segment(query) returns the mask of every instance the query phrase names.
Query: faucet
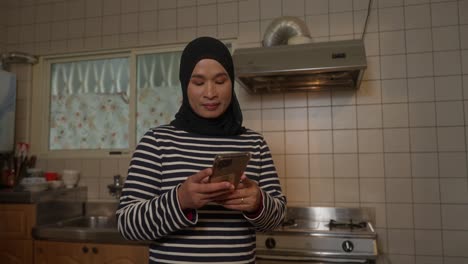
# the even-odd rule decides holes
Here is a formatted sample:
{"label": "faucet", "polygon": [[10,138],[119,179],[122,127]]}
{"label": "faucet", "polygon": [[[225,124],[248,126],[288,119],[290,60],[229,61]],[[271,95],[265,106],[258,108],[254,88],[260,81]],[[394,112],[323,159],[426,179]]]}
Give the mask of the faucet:
{"label": "faucet", "polygon": [[110,194],[118,199],[120,199],[120,197],[122,193],[122,188],[123,188],[121,175],[118,174],[113,176],[113,184],[110,184],[107,186]]}

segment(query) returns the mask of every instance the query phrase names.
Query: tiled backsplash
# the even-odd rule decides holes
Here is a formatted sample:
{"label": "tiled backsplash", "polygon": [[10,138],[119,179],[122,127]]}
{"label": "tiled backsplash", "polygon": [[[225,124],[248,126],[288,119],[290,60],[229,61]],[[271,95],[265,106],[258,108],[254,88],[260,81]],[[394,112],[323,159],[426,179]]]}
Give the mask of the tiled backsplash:
{"label": "tiled backsplash", "polygon": [[108,185],[113,184],[113,176],[118,174],[125,178],[130,160],[129,158],[108,158],[106,159],[47,159],[49,160],[39,159],[38,162],[37,167],[43,168],[47,170],[61,172],[65,169],[72,169],[80,171],[80,177],[79,186],[88,186],[88,200],[114,200],[117,199],[111,196],[107,187]]}
{"label": "tiled backsplash", "polygon": [[[380,247],[385,254],[378,263],[434,263],[455,264],[468,263],[468,225],[467,129],[468,109],[468,0],[375,0],[364,39],[368,65],[361,87],[358,91],[337,90],[320,92],[252,95],[237,87],[246,126],[263,133],[271,148],[289,204],[340,206],[362,206],[375,208]],[[258,46],[267,27],[273,19],[282,15],[298,16],[306,22],[315,41],[323,41],[358,38],[362,35],[368,0],[176,0],[9,0],[6,22],[0,19],[0,31],[6,32],[0,39],[0,49],[24,51],[40,55],[187,42],[197,36],[209,35],[225,39],[236,39],[237,47]],[[88,185],[90,199],[110,199],[106,186],[111,183],[113,174],[125,175],[129,159],[65,160],[39,160],[39,165],[50,170],[73,168],[83,171],[81,184]],[[30,82],[31,70],[17,65],[13,70],[19,73],[17,136],[19,140],[28,140]]]}

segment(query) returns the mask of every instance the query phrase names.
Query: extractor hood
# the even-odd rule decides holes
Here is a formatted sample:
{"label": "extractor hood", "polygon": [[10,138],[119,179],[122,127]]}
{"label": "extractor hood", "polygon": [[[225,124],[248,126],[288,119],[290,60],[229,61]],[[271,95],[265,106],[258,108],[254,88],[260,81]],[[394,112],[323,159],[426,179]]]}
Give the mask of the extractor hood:
{"label": "extractor hood", "polygon": [[301,91],[320,90],[334,88],[348,88],[355,89],[359,88],[364,71],[367,67],[364,43],[360,40],[350,40],[299,44],[295,45],[283,45],[253,48],[242,48],[234,51],[233,57],[236,74],[236,80],[246,89],[252,93]]}

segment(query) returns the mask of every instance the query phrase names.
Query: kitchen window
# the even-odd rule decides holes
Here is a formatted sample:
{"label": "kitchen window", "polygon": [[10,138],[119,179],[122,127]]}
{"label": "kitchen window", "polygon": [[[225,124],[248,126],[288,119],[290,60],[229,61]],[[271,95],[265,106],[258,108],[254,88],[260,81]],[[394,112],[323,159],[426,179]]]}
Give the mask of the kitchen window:
{"label": "kitchen window", "polygon": [[139,140],[149,128],[170,122],[179,108],[182,98],[179,80],[179,64],[183,46],[154,49],[133,50],[102,54],[88,54],[63,57],[57,56],[43,57],[34,69],[34,76],[31,129],[35,132],[31,133],[32,151],[36,154],[47,157],[67,157],[67,158],[92,156],[101,157],[118,154],[130,154]]}
{"label": "kitchen window", "polygon": [[136,128],[136,140],[140,139],[149,128],[170,123],[181,104],[182,96],[179,79],[179,67],[181,52],[177,51],[175,52],[167,52],[141,55],[137,56],[137,65],[136,69],[137,81]]}

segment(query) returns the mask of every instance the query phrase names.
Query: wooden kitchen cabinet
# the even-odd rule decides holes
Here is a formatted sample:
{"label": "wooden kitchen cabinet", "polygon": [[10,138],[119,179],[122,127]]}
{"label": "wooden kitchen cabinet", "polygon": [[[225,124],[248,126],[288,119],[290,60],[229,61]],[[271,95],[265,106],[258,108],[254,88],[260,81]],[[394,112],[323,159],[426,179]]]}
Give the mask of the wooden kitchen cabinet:
{"label": "wooden kitchen cabinet", "polygon": [[0,263],[5,264],[29,264],[33,262],[33,246],[32,229],[36,222],[36,206],[33,204],[0,204]]}
{"label": "wooden kitchen cabinet", "polygon": [[40,241],[35,241],[35,264],[99,264],[103,263],[110,264],[134,264],[147,263],[149,254],[147,246],[141,245],[120,245],[108,244],[88,243],[66,242]]}
{"label": "wooden kitchen cabinet", "polygon": [[6,240],[2,239],[0,242],[0,263],[5,264],[27,264],[32,263],[32,259],[33,241],[31,240]]}

